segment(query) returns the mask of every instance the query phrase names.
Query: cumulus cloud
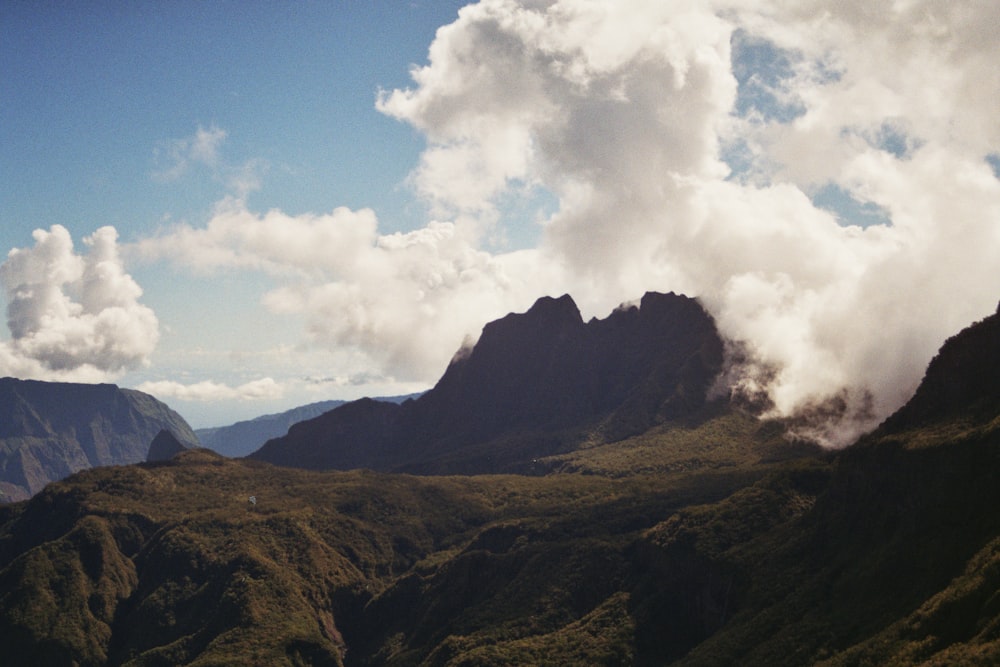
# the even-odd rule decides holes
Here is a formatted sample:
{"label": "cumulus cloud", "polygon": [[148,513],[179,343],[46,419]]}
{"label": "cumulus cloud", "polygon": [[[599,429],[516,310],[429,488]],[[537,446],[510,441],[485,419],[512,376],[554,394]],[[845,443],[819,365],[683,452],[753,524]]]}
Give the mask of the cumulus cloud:
{"label": "cumulus cloud", "polygon": [[148,381],[136,386],[137,390],[156,396],[162,400],[175,399],[183,401],[208,402],[234,400],[243,400],[248,401],[278,399],[284,396],[285,388],[272,378],[268,377],[248,382],[234,387],[226,384],[212,381],[203,381],[187,384],[174,381]]}
{"label": "cumulus cloud", "polygon": [[[495,203],[519,182],[538,184],[556,195],[560,208],[546,223],[542,252],[568,270],[564,279],[592,313],[609,308],[612,300],[651,288],[682,290],[703,298],[728,336],[745,341],[760,373],[747,366],[748,376],[768,378],[774,414],[789,416],[835,400],[844,410],[812,435],[843,443],[899,405],[912,391],[930,357],[946,336],[991,310],[1000,292],[1000,185],[986,160],[1000,144],[994,109],[1000,96],[999,43],[989,35],[1000,19],[997,3],[667,2],[522,3],[488,0],[463,9],[457,22],[438,32],[426,66],[413,70],[414,88],[382,93],[378,108],[426,132],[429,145],[413,176],[415,186],[440,209],[466,213]],[[815,205],[810,196],[830,185],[884,213],[889,224],[860,228]]]}
{"label": "cumulus cloud", "polygon": [[0,374],[42,379],[93,381],[105,380],[145,363],[158,342],[158,321],[152,310],[138,302],[143,290],[124,270],[119,254],[116,230],[105,226],[83,240],[89,251],[82,255],[76,254],[68,229],[55,224],[47,231],[39,229],[34,232],[35,247],[12,250],[0,268],[0,279],[7,301],[7,324],[12,338],[0,345]]}
{"label": "cumulus cloud", "polygon": [[[586,315],[604,316],[620,302],[652,289],[680,291],[701,298],[728,337],[737,342],[730,382],[768,393],[773,416],[817,415],[803,432],[832,444],[843,444],[899,406],[914,389],[930,357],[948,335],[994,310],[1000,286],[1000,183],[994,169],[1000,146],[995,100],[1000,99],[1000,43],[992,37],[1000,6],[987,0],[945,3],[718,0],[609,0],[597,2],[485,0],[462,9],[456,22],[439,30],[423,67],[414,67],[412,88],[380,92],[376,108],[424,133],[428,144],[409,181],[439,219],[409,233],[381,234],[373,211],[338,209],[322,216],[250,211],[240,197],[223,200],[206,226],[180,225],[140,244],[140,252],[204,271],[249,270],[264,272],[275,283],[262,302],[274,312],[302,315],[313,344],[362,351],[380,374],[433,381],[467,334],[475,334],[485,321],[527,307],[539,295],[572,292]],[[494,228],[509,224],[504,207],[525,192],[548,192],[559,205],[544,222],[539,248],[506,254],[484,250]],[[872,214],[862,219],[818,203],[824,191]]]}

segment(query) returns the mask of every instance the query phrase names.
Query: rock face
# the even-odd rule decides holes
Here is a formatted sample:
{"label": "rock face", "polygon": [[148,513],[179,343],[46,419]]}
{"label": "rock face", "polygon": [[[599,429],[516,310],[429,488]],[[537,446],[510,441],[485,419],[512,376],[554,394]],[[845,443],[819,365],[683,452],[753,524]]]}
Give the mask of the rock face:
{"label": "rock face", "polygon": [[153,440],[150,445],[146,460],[148,462],[166,461],[171,459],[178,454],[189,449],[169,429],[162,429]]}
{"label": "rock face", "polygon": [[182,443],[196,447],[198,439],[183,418],[163,403],[144,393],[107,384],[96,385],[42,382],[3,378],[0,382],[0,501],[7,502],[28,498],[49,483],[82,469],[98,466],[138,463],[146,459],[150,443],[161,429],[170,429]]}
{"label": "rock face", "polygon": [[707,390],[722,366],[723,346],[712,319],[695,300],[674,294],[646,293],[639,306],[622,307],[605,319],[585,323],[570,296],[539,299],[527,313],[510,315],[486,325],[476,346],[457,355],[435,387],[418,399],[398,406],[368,401],[348,405],[292,427],[287,436],[270,441],[250,457],[281,465],[319,469],[366,468],[424,473],[470,473],[516,471],[535,458],[576,447],[584,430],[610,441],[638,433],[662,421],[690,416],[704,405]]}

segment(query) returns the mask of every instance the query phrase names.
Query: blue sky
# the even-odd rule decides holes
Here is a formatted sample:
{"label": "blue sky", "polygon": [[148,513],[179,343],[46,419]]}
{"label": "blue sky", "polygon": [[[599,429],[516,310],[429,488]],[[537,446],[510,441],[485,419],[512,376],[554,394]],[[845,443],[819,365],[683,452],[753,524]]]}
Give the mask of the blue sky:
{"label": "blue sky", "polygon": [[726,335],[746,342],[754,361],[732,371],[733,383],[763,383],[760,367],[783,369],[767,381],[778,414],[790,414],[833,396],[849,396],[839,435],[813,434],[835,444],[904,401],[942,339],[993,310],[1000,295],[1000,220],[997,40],[1000,11],[994,3],[708,2],[524,2],[485,0],[461,10],[464,2],[188,2],[0,3],[0,247],[9,254],[0,271],[8,327],[0,333],[0,373],[51,380],[109,381],[157,394],[198,426],[219,425],[321,399],[407,393],[431,386],[459,346],[472,343],[484,323],[549,294],[572,293],[585,317],[600,316],[651,289],[699,296]]}
{"label": "blue sky", "polygon": [[196,172],[167,185],[149,177],[160,168],[156,155],[170,141],[191,135],[199,128],[222,128],[226,131],[225,159],[234,165],[257,159],[267,164],[267,176],[250,203],[265,208],[280,206],[293,213],[326,210],[336,205],[378,207],[387,220],[406,219],[409,201],[399,187],[423,145],[413,130],[374,111],[377,90],[407,85],[410,64],[423,62],[437,26],[453,21],[461,2],[297,2],[183,2],[3,3],[3,88],[2,237],[5,248],[25,243],[32,229],[58,220],[78,236],[101,224],[115,224],[126,241],[153,230],[167,215],[183,219],[202,215],[225,190],[225,185]]}

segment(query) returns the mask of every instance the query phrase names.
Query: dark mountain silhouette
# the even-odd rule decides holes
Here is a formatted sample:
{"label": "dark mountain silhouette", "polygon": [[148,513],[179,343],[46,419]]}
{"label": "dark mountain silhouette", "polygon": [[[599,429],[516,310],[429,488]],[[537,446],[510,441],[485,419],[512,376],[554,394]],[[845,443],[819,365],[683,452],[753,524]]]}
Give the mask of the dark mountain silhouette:
{"label": "dark mountain silhouette", "polygon": [[539,299],[527,313],[510,315],[486,325],[476,346],[457,355],[435,387],[419,398],[396,406],[363,400],[290,427],[287,436],[269,441],[250,458],[282,465],[321,469],[365,468],[424,473],[470,473],[520,470],[537,458],[576,448],[584,437],[608,442],[639,433],[660,422],[690,417],[704,406],[707,389],[722,367],[723,346],[712,319],[695,300],[674,294],[646,293],[639,306],[623,307],[604,319],[585,323],[570,296]]}
{"label": "dark mountain silhouette", "polygon": [[[203,446],[227,457],[242,457],[254,452],[269,440],[286,434],[292,425],[319,416],[348,402],[343,400],[327,400],[304,405],[279,413],[264,415],[248,420],[240,421],[228,426],[195,429],[195,433]],[[409,399],[416,398],[419,394],[401,396],[381,397],[374,400],[385,402],[399,403]]]}
{"label": "dark mountain silhouette", "polygon": [[183,444],[169,429],[162,429],[154,438],[150,444],[148,453],[146,458],[146,462],[167,461],[183,451],[187,451],[190,447]]}
{"label": "dark mountain silhouette", "polygon": [[161,429],[169,429],[186,445],[197,446],[197,438],[183,418],[163,403],[144,393],[107,384],[94,385],[44,382],[2,378],[0,382],[0,500],[7,501],[24,499],[37,492],[48,483],[80,470],[95,466],[130,464],[145,460],[152,440]]}

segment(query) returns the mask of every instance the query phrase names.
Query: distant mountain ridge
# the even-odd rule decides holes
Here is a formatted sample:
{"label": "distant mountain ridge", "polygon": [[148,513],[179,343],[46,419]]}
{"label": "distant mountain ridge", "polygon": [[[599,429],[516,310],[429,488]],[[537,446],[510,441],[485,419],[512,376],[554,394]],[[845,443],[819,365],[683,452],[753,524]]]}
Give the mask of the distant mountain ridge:
{"label": "distant mountain ridge", "polygon": [[[723,344],[712,319],[696,300],[680,295],[649,292],[635,305],[623,306],[605,318],[584,322],[571,296],[540,298],[526,313],[509,315],[486,325],[475,347],[457,355],[435,387],[419,398],[396,405],[363,400],[340,407],[321,416],[292,426],[286,436],[271,440],[249,457],[281,465],[318,469],[370,468],[375,470],[426,473],[508,472],[518,470],[537,458],[576,447],[583,429],[609,440],[635,435],[662,421],[690,416],[704,405],[709,386],[722,368]],[[500,441],[514,437],[511,447]]]}
{"label": "distant mountain ridge", "polygon": [[[203,446],[227,457],[234,458],[245,456],[260,448],[268,440],[285,435],[293,424],[313,418],[348,403],[344,400],[326,400],[292,408],[284,412],[263,415],[226,426],[196,429],[195,432]],[[418,394],[400,396],[380,397],[373,400],[394,403],[398,403],[419,396]]]}
{"label": "distant mountain ridge", "polygon": [[198,439],[185,420],[166,405],[148,394],[107,384],[54,383],[2,377],[0,381],[0,500],[7,502],[28,498],[47,484],[83,469],[97,466],[131,464],[146,460],[151,441],[163,429],[170,431],[180,442],[190,447],[198,446]]}

